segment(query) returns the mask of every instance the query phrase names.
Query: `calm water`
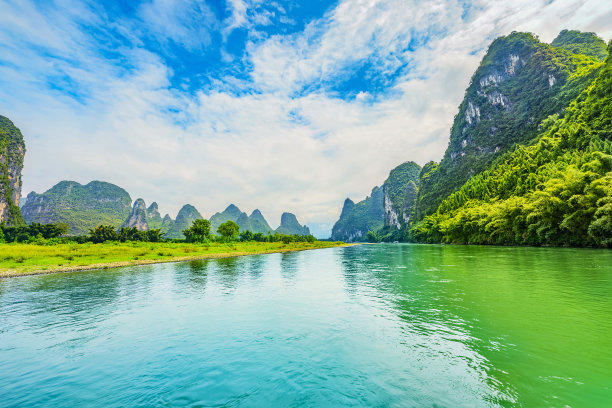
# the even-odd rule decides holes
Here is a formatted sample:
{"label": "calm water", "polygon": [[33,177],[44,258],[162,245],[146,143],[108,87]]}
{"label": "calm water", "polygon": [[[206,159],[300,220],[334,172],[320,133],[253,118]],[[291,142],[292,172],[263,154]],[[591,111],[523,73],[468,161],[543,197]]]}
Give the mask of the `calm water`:
{"label": "calm water", "polygon": [[401,245],[395,244],[352,247],[207,261],[135,267],[103,271],[28,277],[0,280],[0,406],[123,406],[280,407],[323,406],[479,407],[512,406],[539,407],[612,407],[612,251],[557,249]]}

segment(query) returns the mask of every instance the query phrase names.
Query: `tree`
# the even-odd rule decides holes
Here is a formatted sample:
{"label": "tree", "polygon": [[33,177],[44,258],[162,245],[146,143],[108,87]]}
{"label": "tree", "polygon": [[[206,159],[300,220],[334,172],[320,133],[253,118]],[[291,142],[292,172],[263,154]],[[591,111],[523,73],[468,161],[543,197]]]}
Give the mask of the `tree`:
{"label": "tree", "polygon": [[161,231],[161,229],[151,229],[146,231],[146,236],[148,241],[151,242],[159,242],[163,241],[163,235]]}
{"label": "tree", "polygon": [[368,242],[372,243],[376,243],[380,242],[380,240],[376,232],[371,230],[367,232],[367,238]]}
{"label": "tree", "polygon": [[118,236],[116,232],[114,227],[110,225],[100,225],[89,230],[89,235],[92,242],[96,243],[100,243],[111,240],[117,240]]}
{"label": "tree", "polygon": [[239,228],[238,224],[230,220],[223,223],[218,227],[217,231],[221,236],[222,240],[227,242],[231,241],[235,239],[239,232]]}
{"label": "tree", "polygon": [[252,231],[248,230],[246,230],[240,234],[240,240],[243,241],[247,242],[248,241],[253,241],[254,239],[254,235]]}
{"label": "tree", "polygon": [[187,241],[190,242],[206,242],[210,237],[210,221],[205,219],[196,219],[189,228],[183,231]]}

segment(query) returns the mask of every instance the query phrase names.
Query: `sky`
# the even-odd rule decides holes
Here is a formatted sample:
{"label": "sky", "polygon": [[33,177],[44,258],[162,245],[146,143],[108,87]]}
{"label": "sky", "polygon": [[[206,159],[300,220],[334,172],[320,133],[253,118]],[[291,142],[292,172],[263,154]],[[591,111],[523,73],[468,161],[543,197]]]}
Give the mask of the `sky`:
{"label": "sky", "polygon": [[563,28],[594,32],[608,42],[612,37],[612,2],[607,0],[423,1],[401,0],[282,1],[242,0],[50,1],[0,0],[0,114],[9,117],[24,134],[27,150],[23,172],[23,196],[32,191],[42,193],[61,180],[73,180],[84,184],[95,179],[117,184],[135,198],[158,202],[161,211],[174,217],[184,203],[194,204],[206,219],[232,202],[248,213],[258,207],[274,228],[285,210],[292,212],[319,237],[328,237],[346,196],[358,202],[384,181],[392,168],[410,159],[421,165],[431,160],[439,161],[447,147],[450,127],[471,76],[493,38],[515,31],[530,31],[549,43]]}

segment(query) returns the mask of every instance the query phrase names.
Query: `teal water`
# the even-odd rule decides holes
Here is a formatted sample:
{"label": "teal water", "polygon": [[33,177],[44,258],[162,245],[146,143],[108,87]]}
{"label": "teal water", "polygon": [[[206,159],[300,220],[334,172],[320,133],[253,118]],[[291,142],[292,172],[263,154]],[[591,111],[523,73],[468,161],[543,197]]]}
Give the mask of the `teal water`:
{"label": "teal water", "polygon": [[35,276],[0,280],[0,407],[66,407],[70,406],[327,407],[355,406],[374,407],[612,407],[612,251],[575,249],[511,248],[385,244],[215,260],[145,266],[78,273]]}

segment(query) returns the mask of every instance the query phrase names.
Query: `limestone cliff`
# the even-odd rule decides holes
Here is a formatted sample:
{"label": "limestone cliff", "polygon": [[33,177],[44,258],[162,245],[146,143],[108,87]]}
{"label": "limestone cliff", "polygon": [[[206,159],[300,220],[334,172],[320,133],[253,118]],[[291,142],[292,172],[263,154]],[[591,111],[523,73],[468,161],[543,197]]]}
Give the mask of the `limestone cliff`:
{"label": "limestone cliff", "polygon": [[396,239],[397,231],[405,227],[409,227],[415,215],[419,180],[421,169],[415,162],[406,162],[393,169],[382,186],[373,188],[370,196],[356,204],[351,200],[347,198],[344,203],[340,218],[334,225],[332,231],[331,239],[347,242],[353,242],[366,241],[367,231],[379,232],[383,235],[390,235],[389,239]]}
{"label": "limestone cliff", "polygon": [[[494,40],[472,78],[451,128],[449,145],[438,167],[421,182],[418,195],[418,212],[420,217],[434,212],[441,201],[475,175],[489,167],[495,159],[508,152],[518,144],[528,144],[537,135],[540,123],[550,115],[562,113],[572,99],[584,90],[597,74],[601,66],[599,55],[606,54],[605,43],[594,34],[563,31],[551,45],[540,42],[532,33],[515,33]],[[585,54],[572,53],[586,49]]]}
{"label": "limestone cliff", "polygon": [[0,115],[0,222],[5,222],[10,225],[22,225],[24,221],[19,206],[21,194],[22,180],[21,175],[25,151],[25,145],[23,137],[20,131],[8,118]]}
{"label": "limestone cliff", "polygon": [[144,231],[148,230],[147,215],[147,209],[145,203],[143,199],[139,198],[134,203],[132,210],[130,214],[122,226],[128,228],[134,227],[139,230]]}

